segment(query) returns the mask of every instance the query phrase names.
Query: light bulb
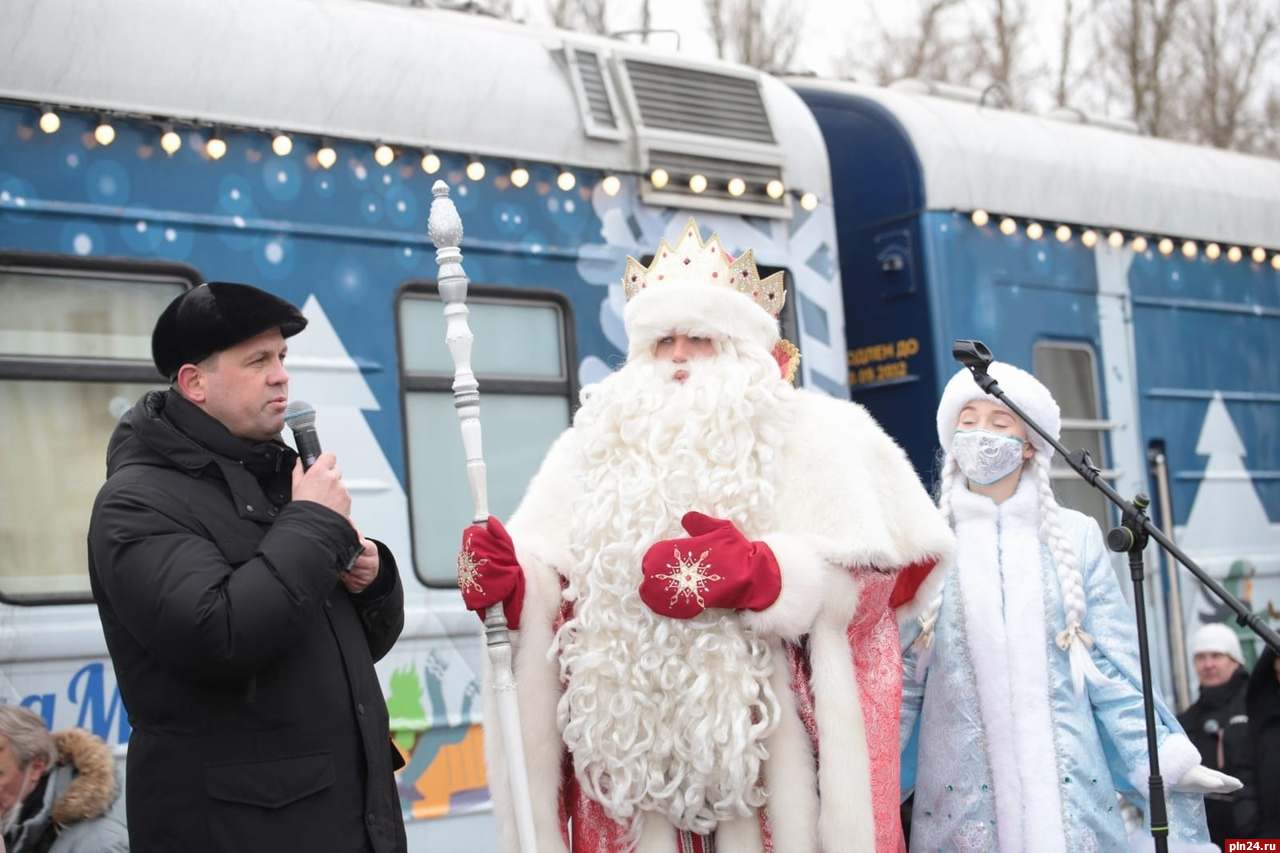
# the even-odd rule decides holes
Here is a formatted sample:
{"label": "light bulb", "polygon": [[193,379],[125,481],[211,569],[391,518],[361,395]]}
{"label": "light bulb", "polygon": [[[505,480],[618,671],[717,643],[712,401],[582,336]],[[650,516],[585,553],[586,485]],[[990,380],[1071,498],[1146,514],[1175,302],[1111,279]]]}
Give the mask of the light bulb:
{"label": "light bulb", "polygon": [[434,174],[440,170],[442,164],[439,156],[431,152],[426,152],[421,159],[421,167],[424,172],[428,174]]}
{"label": "light bulb", "polygon": [[511,171],[509,177],[512,184],[518,188],[522,188],[526,186],[530,179],[530,174],[528,170],[522,166],[516,166]]}
{"label": "light bulb", "polygon": [[56,133],[60,129],[61,122],[59,116],[51,109],[45,109],[40,116],[39,123],[41,130],[48,134]]}
{"label": "light bulb", "polygon": [[1174,249],[1174,243],[1172,239],[1166,237],[1159,240],[1157,246],[1158,251],[1163,255],[1168,255],[1172,253]]}
{"label": "light bulb", "polygon": [[1266,260],[1266,250],[1261,247],[1255,247],[1253,250],[1251,255],[1254,262],[1260,264]]}
{"label": "light bulb", "polygon": [[167,129],[162,135],[160,139],[160,146],[167,154],[172,155],[180,149],[182,144],[181,136],[172,129]]}
{"label": "light bulb", "polygon": [[1086,229],[1081,235],[1081,243],[1088,248],[1092,248],[1097,244],[1098,238],[1098,233],[1091,229]]}
{"label": "light bulb", "polygon": [[651,172],[650,177],[651,183],[655,189],[662,189],[666,187],[670,178],[669,174],[664,168],[656,168]]}
{"label": "light bulb", "polygon": [[1272,256],[1271,263],[1272,267],[1280,272],[1280,253],[1276,253],[1278,254]]}
{"label": "light bulb", "polygon": [[217,136],[213,136],[206,142],[206,152],[209,157],[214,160],[218,160],[226,154],[227,150],[227,145],[225,141]]}
{"label": "light bulb", "polygon": [[987,225],[990,220],[989,214],[985,210],[977,209],[972,212],[971,216],[971,220],[974,225],[980,227]]}
{"label": "light bulb", "polygon": [[484,164],[477,159],[474,159],[467,164],[465,171],[468,178],[473,181],[479,181],[484,178],[486,171]]}
{"label": "light bulb", "polygon": [[610,197],[615,196],[621,191],[621,181],[619,177],[615,175],[606,175],[601,182],[601,187],[604,193]]}
{"label": "light bulb", "polygon": [[773,199],[780,199],[785,193],[785,187],[782,181],[777,179],[773,179],[768,182],[766,186],[766,194]]}
{"label": "light bulb", "polygon": [[275,154],[282,157],[287,156],[291,153],[293,145],[291,137],[284,133],[280,133],[275,136],[272,141],[272,148]]}
{"label": "light bulb", "polygon": [[819,200],[816,194],[811,192],[804,192],[800,198],[800,206],[807,211],[813,211],[818,206]]}
{"label": "light bulb", "polygon": [[746,190],[746,182],[741,178],[735,177],[730,179],[727,185],[727,189],[730,195],[736,197],[742,196]]}
{"label": "light bulb", "polygon": [[1205,246],[1205,255],[1211,260],[1217,260],[1221,254],[1221,247],[1215,242],[1211,242]]}
{"label": "light bulb", "polygon": [[689,188],[693,193],[698,194],[704,192],[707,188],[708,182],[706,177],[701,174],[693,174],[689,180]]}
{"label": "light bulb", "polygon": [[1113,248],[1120,248],[1124,242],[1124,235],[1119,231],[1112,231],[1108,236],[1108,244]]}
{"label": "light bulb", "polygon": [[391,165],[395,158],[394,150],[388,145],[384,144],[380,144],[375,148],[374,155],[375,162],[384,167]]}
{"label": "light bulb", "polygon": [[1193,259],[1197,256],[1198,248],[1197,244],[1194,241],[1188,240],[1182,244],[1181,250],[1183,255],[1188,259]]}
{"label": "light bulb", "polygon": [[1002,233],[1007,236],[1012,235],[1017,229],[1017,224],[1015,220],[1009,217],[1004,217],[1000,223],[999,228]]}
{"label": "light bulb", "polygon": [[1026,228],[1026,233],[1029,239],[1034,240],[1039,240],[1043,235],[1043,226],[1037,222],[1029,222]]}
{"label": "light bulb", "polygon": [[322,168],[327,169],[331,168],[336,162],[337,157],[336,152],[332,147],[326,144],[318,150],[316,155],[317,161]]}
{"label": "light bulb", "polygon": [[1229,261],[1235,263],[1241,260],[1243,256],[1242,250],[1237,246],[1232,246],[1228,249],[1227,256]]}
{"label": "light bulb", "polygon": [[1146,251],[1148,247],[1148,242],[1146,238],[1140,235],[1134,237],[1132,244],[1133,250],[1139,253],[1142,253]]}
{"label": "light bulb", "polygon": [[576,185],[576,177],[570,170],[564,169],[557,177],[557,186],[563,191],[567,192],[573,189]]}
{"label": "light bulb", "polygon": [[1067,242],[1071,239],[1072,233],[1071,228],[1065,224],[1063,225],[1059,225],[1055,230],[1055,236],[1058,241],[1063,243]]}
{"label": "light bulb", "polygon": [[104,120],[96,127],[94,134],[94,138],[101,146],[109,146],[114,140],[116,135],[114,129],[111,124]]}

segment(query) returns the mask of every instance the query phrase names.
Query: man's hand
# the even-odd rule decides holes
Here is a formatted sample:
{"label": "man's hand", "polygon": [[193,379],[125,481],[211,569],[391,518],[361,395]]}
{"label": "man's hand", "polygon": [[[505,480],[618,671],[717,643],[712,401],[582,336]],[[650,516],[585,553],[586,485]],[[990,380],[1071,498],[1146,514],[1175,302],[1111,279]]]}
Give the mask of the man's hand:
{"label": "man's hand", "polygon": [[341,582],[348,592],[354,594],[362,592],[377,578],[380,568],[380,560],[377,547],[374,543],[364,538],[357,529],[357,534],[363,549],[354,562],[350,570],[341,573]]}
{"label": "man's hand", "polygon": [[656,613],[674,618],[692,618],[707,608],[764,610],[776,601],[781,590],[780,570],[774,554],[764,542],[750,541],[730,521],[713,518],[698,512],[688,512],[682,519],[682,525],[692,537],[660,541],[647,551],[642,561],[643,578],[639,590],[642,600]]}
{"label": "man's hand", "polygon": [[490,515],[486,528],[474,524],[465,530],[457,560],[458,582],[467,608],[476,612],[483,618],[484,609],[502,602],[509,629],[518,629],[522,609],[525,587],[524,572],[517,560],[513,542],[499,521]]}
{"label": "man's hand", "polygon": [[345,517],[349,517],[351,510],[351,500],[349,492],[341,481],[341,470],[336,467],[336,456],[331,453],[322,453],[316,460],[312,467],[304,472],[300,460],[296,461],[292,474],[292,499],[296,501],[302,500],[315,502],[327,507]]}
{"label": "man's hand", "polygon": [[1227,794],[1240,789],[1242,785],[1240,780],[1203,765],[1195,765],[1188,770],[1170,787],[1174,791],[1187,793],[1210,794]]}

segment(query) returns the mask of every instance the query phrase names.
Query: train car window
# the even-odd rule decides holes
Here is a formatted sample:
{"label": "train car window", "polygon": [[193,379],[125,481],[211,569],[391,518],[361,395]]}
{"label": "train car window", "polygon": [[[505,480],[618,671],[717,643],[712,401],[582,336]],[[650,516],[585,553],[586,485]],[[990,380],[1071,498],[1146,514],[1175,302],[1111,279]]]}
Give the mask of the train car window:
{"label": "train car window", "polygon": [[[1033,354],[1033,372],[1050,390],[1059,404],[1062,415],[1061,444],[1070,451],[1084,449],[1106,478],[1114,485],[1115,473],[1107,468],[1107,436],[1111,426],[1102,416],[1096,357],[1091,345],[1065,342],[1042,342],[1036,345]],[[1078,476],[1064,461],[1055,457],[1051,472],[1053,487],[1060,504],[1092,516],[1105,531],[1112,526],[1110,504],[1104,496]]]}
{"label": "train car window", "polygon": [[87,269],[83,259],[67,260],[72,269],[17,265],[7,258],[0,263],[0,389],[0,434],[7,450],[0,454],[0,600],[26,604],[57,603],[89,599],[85,544],[92,503],[104,479],[107,442],[120,416],[146,391],[165,386],[151,362],[149,335],[164,306],[198,277],[183,270],[153,275],[104,262],[105,269]]}
{"label": "train car window", "polygon": [[[551,444],[568,427],[576,398],[575,360],[570,306],[564,295],[544,290],[469,287],[468,322],[476,341],[472,351],[472,367],[478,382],[490,513],[504,520],[510,517]],[[456,557],[460,533],[473,519],[473,504],[465,469],[465,458],[452,389],[454,366],[445,341],[446,325],[438,292],[428,285],[406,288],[399,303],[408,481],[414,559],[418,577],[429,586],[456,587]]]}

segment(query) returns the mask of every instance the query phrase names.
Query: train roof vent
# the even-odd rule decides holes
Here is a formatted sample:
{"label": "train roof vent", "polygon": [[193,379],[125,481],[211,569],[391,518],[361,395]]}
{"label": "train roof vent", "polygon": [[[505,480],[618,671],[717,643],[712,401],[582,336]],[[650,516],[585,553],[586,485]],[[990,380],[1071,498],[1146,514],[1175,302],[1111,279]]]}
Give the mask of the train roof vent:
{"label": "train roof vent", "polygon": [[640,122],[649,129],[674,131],[755,143],[777,144],[763,100],[758,77],[734,75],[644,61],[629,57],[624,60],[627,78],[634,96]]}
{"label": "train roof vent", "polygon": [[572,84],[587,135],[591,137],[611,139],[622,139],[625,135],[618,124],[616,107],[617,97],[611,81],[604,70],[601,55],[596,51],[577,45],[566,45],[565,49],[569,64]]}

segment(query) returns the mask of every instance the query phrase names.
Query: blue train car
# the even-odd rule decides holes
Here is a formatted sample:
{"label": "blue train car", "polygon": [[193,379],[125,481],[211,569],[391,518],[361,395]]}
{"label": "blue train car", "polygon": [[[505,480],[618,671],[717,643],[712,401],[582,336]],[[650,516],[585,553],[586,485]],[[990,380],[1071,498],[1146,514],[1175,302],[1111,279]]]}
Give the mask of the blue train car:
{"label": "blue train car", "polygon": [[[906,446],[923,478],[933,481],[936,449],[933,413],[943,385],[959,367],[950,354],[955,338],[981,339],[999,359],[1030,369],[1052,389],[1063,408],[1065,446],[1086,449],[1121,495],[1153,494],[1153,518],[1204,568],[1271,621],[1280,615],[1280,209],[1280,162],[1145,137],[1078,116],[1036,117],[984,104],[981,94],[909,82],[887,88],[796,78],[790,81],[816,115],[830,153],[845,303],[851,392]],[[1195,622],[1221,620],[1231,615],[1185,571],[1173,571],[1147,586],[1152,589],[1157,672],[1168,695],[1187,703],[1187,671],[1180,638]],[[1054,478],[1060,498],[1111,525],[1109,503],[1064,466]],[[1161,568],[1153,547],[1147,567]]]}
{"label": "blue train car", "polygon": [[359,0],[121,0],[106,5],[67,0],[7,0],[0,36],[0,305],[0,535],[0,700],[33,706],[55,727],[86,725],[123,751],[130,734],[88,589],[84,541],[92,499],[103,478],[106,440],[122,410],[161,381],[150,365],[149,332],[162,307],[181,289],[209,279],[255,282],[301,305],[311,325],[289,344],[293,396],[314,404],[325,447],[343,459],[358,524],[398,552],[409,597],[405,634],[379,670],[398,741],[411,756],[399,781],[413,849],[496,850],[483,759],[477,684],[482,654],[479,622],[463,609],[454,578],[457,538],[471,514],[427,218],[433,182],[446,180],[461,214],[493,513],[509,515],[549,443],[569,422],[580,386],[605,376],[624,354],[621,276],[627,254],[642,259],[693,215],[735,252],[752,247],[762,268],[786,271],[790,299],[784,321],[803,352],[802,382],[845,396],[843,313],[826,151],[818,126],[794,90],[752,69],[458,13]]}

